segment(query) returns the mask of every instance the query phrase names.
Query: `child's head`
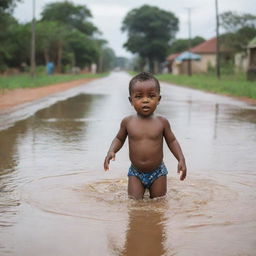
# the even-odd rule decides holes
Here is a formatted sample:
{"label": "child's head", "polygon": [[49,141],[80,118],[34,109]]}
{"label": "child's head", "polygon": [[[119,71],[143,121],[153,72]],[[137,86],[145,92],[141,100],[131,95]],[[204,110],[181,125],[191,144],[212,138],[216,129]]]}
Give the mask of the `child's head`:
{"label": "child's head", "polygon": [[142,82],[151,80],[154,81],[155,86],[158,93],[159,95],[160,93],[160,86],[159,82],[151,73],[147,72],[142,72],[138,74],[132,78],[129,84],[129,95],[131,96],[134,85],[138,82]]}
{"label": "child's head", "polygon": [[160,88],[159,81],[151,74],[146,72],[142,72],[131,79],[129,86],[129,100],[139,115],[145,117],[151,116],[154,112],[161,99],[160,92]]}

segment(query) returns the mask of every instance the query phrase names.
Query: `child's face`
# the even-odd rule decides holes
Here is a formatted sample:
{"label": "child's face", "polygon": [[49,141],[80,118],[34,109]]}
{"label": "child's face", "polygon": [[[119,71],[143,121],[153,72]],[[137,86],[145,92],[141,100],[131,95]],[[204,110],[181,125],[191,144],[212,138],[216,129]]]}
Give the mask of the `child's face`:
{"label": "child's face", "polygon": [[149,116],[153,114],[161,98],[158,91],[157,90],[155,82],[152,80],[148,80],[146,81],[139,82],[141,81],[139,81],[134,84],[132,88],[131,94],[129,98],[130,101],[133,106],[138,114],[145,117]]}

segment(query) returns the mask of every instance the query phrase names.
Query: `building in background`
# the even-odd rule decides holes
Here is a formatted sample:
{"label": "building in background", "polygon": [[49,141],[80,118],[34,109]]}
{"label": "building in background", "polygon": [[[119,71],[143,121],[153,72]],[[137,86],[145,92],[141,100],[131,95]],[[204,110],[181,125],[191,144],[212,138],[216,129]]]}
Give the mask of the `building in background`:
{"label": "building in background", "polygon": [[[201,73],[208,72],[210,68],[215,68],[216,66],[216,57],[217,41],[216,37],[213,38],[208,40],[190,49],[189,52],[199,55],[201,57],[200,60],[192,60],[191,63],[192,73]],[[183,53],[176,53],[168,56],[167,59],[169,72],[175,74],[187,74],[187,62],[186,60],[182,61],[179,60],[179,56]],[[228,61],[231,57],[231,51],[223,46],[221,46],[220,49],[221,56],[224,60]]]}

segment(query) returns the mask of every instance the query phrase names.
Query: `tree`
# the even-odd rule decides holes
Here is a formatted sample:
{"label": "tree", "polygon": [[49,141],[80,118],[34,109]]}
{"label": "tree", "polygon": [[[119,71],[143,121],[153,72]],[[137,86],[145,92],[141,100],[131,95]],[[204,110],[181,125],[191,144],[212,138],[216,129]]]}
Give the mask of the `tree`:
{"label": "tree", "polygon": [[130,66],[130,60],[128,58],[119,56],[117,57],[116,58],[116,67],[120,68],[121,69],[128,69]]}
{"label": "tree", "polygon": [[123,46],[133,53],[137,53],[142,59],[148,60],[150,68],[150,71],[154,71],[156,74],[157,68],[156,69],[157,63],[164,61],[169,47],[169,42],[174,39],[175,35],[178,30],[178,20],[172,12],[168,12],[148,5],[145,5],[139,8],[131,10],[126,16],[123,21],[121,29],[128,32],[128,40]]}
{"label": "tree", "polygon": [[20,67],[22,63],[26,63],[28,64],[30,60],[30,42],[31,26],[26,25],[17,23],[17,24],[11,27],[8,39],[6,39],[6,42],[9,46],[10,53],[9,51],[10,56],[11,57],[6,60],[6,64],[10,67]]}
{"label": "tree", "polygon": [[[187,39],[176,39],[171,45],[168,52],[169,54],[174,53],[180,53],[188,50],[189,40]],[[205,41],[205,39],[201,37],[197,36],[191,39],[191,47],[193,47]]]}
{"label": "tree", "polygon": [[86,35],[77,30],[75,30],[70,32],[67,38],[67,49],[66,47],[67,52],[72,53],[73,58],[74,56],[74,61],[73,65],[81,67],[84,67],[93,63],[96,63],[99,57],[99,49],[97,44]]}
{"label": "tree", "polygon": [[241,28],[248,27],[255,28],[256,26],[256,16],[248,13],[241,14],[235,13],[237,12],[227,11],[229,12],[225,12],[220,15],[220,24],[224,29],[225,31],[230,32],[235,32],[241,29]]}
{"label": "tree", "polygon": [[14,27],[18,24],[16,20],[10,14],[6,12],[2,12],[2,14],[0,17],[0,43],[0,71],[2,71],[6,69],[8,65],[9,60],[12,58],[13,48],[12,40],[11,40],[13,33],[12,31]]}
{"label": "tree", "polygon": [[116,58],[115,53],[112,48],[107,47],[103,49],[102,54],[101,70],[104,72],[108,71],[112,69],[116,66]]}
{"label": "tree", "polygon": [[251,14],[246,13],[244,14],[237,14],[239,13],[229,11],[229,12],[222,13],[220,16],[220,24],[223,29],[224,29],[225,33],[221,37],[221,44],[226,45],[227,45],[231,48],[236,52],[244,51],[247,48],[249,41],[253,39],[256,35],[256,16]]}
{"label": "tree", "polygon": [[37,45],[36,50],[37,54],[37,58],[39,58],[39,63],[42,58],[43,55],[44,62],[41,61],[41,64],[45,64],[50,60],[55,62],[56,64],[56,68],[57,72],[61,72],[62,70],[62,64],[63,50],[67,44],[67,37],[72,32],[68,30],[66,26],[55,21],[41,21],[36,24],[37,38]]}
{"label": "tree", "polygon": [[[36,60],[39,65],[44,65],[51,59],[56,65],[57,72],[64,71],[63,65],[70,66],[76,65],[82,68],[88,66],[92,63],[98,63],[99,59],[100,53],[106,44],[106,40],[94,38],[94,33],[99,33],[97,28],[88,20],[91,16],[90,11],[84,6],[76,6],[67,1],[60,3],[53,3],[46,6],[46,10],[43,10],[43,19],[36,22]],[[23,62],[29,63],[30,59],[31,22],[24,24],[19,24],[17,20],[11,15],[11,7],[20,0],[4,0],[0,2],[0,32],[0,72],[10,67],[19,68]]]}
{"label": "tree", "polygon": [[16,2],[20,2],[22,0],[1,0],[0,3],[0,12],[5,10],[10,9],[12,12],[12,10],[15,6]]}
{"label": "tree", "polygon": [[57,53],[57,71],[61,71],[62,58],[65,56],[65,60],[72,59],[72,64],[78,66],[83,67],[87,64],[91,64],[92,62],[96,62],[95,59],[99,56],[98,51],[97,44],[92,36],[95,32],[99,32],[97,28],[90,22],[87,20],[92,17],[89,9],[84,5],[74,5],[72,2],[67,1],[63,2],[49,3],[41,13],[42,17],[41,22],[55,22],[54,28],[55,34],[50,34],[55,41],[54,46],[50,44],[52,49],[55,48]]}
{"label": "tree", "polygon": [[67,26],[71,28],[74,28],[88,35],[92,35],[93,33],[98,31],[98,30],[92,23],[87,20],[92,17],[90,10],[84,5],[75,5],[71,2],[67,1],[63,2],[59,2],[47,4],[41,14],[42,16],[42,21],[56,21]]}
{"label": "tree", "polygon": [[13,48],[10,44],[10,39],[12,32],[12,28],[16,26],[18,23],[15,18],[12,17],[11,12],[12,12],[14,7],[15,7],[16,2],[21,1],[19,0],[1,0],[0,3],[0,55],[0,71],[2,71],[7,68],[7,63],[12,57]]}

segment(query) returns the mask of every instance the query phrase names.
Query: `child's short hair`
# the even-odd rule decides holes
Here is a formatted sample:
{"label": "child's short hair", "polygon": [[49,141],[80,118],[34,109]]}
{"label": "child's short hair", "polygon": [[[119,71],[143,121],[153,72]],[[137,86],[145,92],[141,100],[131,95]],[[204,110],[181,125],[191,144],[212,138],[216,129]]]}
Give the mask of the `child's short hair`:
{"label": "child's short hair", "polygon": [[134,86],[136,82],[141,81],[139,82],[150,80],[154,80],[156,87],[157,90],[160,95],[160,85],[158,80],[149,72],[142,72],[138,74],[132,78],[129,84],[129,93],[131,96],[133,86]]}

